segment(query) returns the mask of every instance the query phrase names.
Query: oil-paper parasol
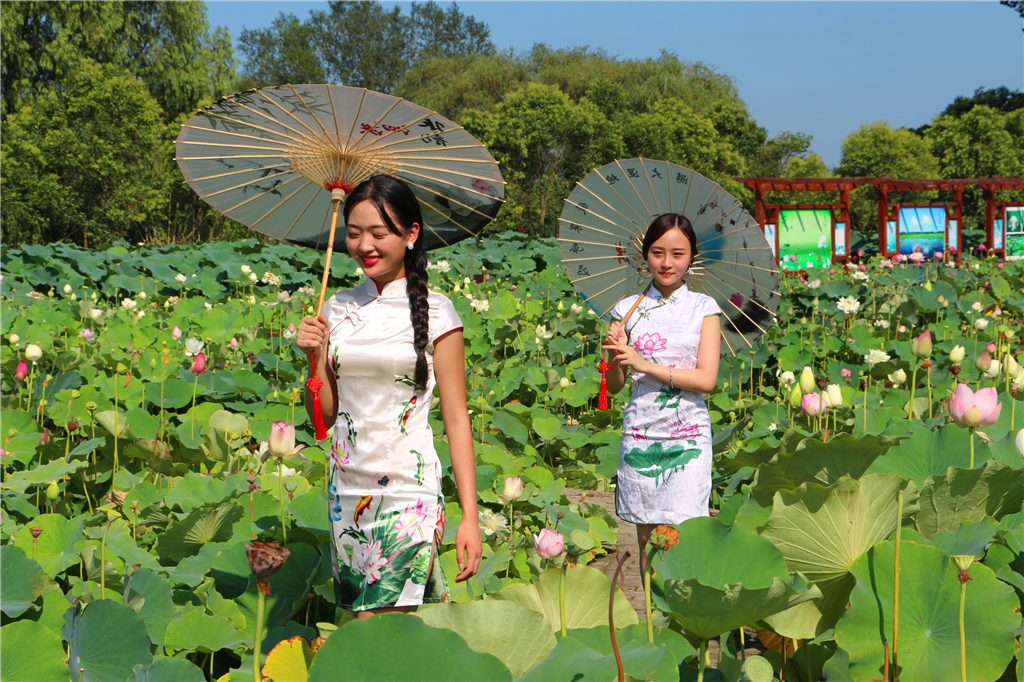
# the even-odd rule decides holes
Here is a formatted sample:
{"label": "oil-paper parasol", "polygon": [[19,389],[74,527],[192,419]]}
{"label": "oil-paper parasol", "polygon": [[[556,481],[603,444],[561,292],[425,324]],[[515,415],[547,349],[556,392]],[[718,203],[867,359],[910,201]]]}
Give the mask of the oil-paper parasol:
{"label": "oil-paper parasol", "polygon": [[[504,184],[496,162],[479,141],[447,119],[403,99],[363,89],[331,85],[286,85],[251,90],[224,98],[203,109],[184,124],[177,139],[176,158],[186,181],[206,203],[225,215],[265,235],[327,251],[317,310],[322,308],[333,250],[345,251],[344,238],[337,232],[338,210],[347,193],[363,180],[378,174],[389,174],[407,182],[419,200],[423,214],[427,249],[449,245],[476,234],[495,217],[504,199]],[[317,439],[327,437],[316,409]],[[318,400],[319,387],[312,376],[310,386]]]}
{"label": "oil-paper parasol", "polygon": [[666,213],[679,213],[689,219],[697,237],[699,253],[684,281],[690,289],[713,297],[723,312],[721,351],[724,357],[752,347],[774,318],[778,306],[779,274],[771,250],[758,225],[738,201],[716,183],[694,171],[669,162],[637,158],[616,161],[591,172],[572,191],[561,214],[559,240],[570,279],[588,305],[602,318],[610,321],[610,311],[622,299],[645,290],[653,282],[642,254],[642,240],[652,219]]}

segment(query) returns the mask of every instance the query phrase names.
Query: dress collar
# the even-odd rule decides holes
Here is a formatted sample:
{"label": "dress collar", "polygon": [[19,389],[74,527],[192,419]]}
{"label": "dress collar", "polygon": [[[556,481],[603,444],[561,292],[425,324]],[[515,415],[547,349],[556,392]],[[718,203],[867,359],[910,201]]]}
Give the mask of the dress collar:
{"label": "dress collar", "polygon": [[[658,288],[652,284],[651,289],[647,292],[647,296],[653,300],[657,300],[665,298]],[[667,297],[668,300],[672,300],[676,298],[680,295],[680,292],[688,293],[688,287],[685,282],[679,287],[673,291],[671,295]]]}
{"label": "dress collar", "polygon": [[371,299],[379,298],[386,299],[402,297],[407,296],[407,279],[403,277],[393,280],[385,285],[382,292],[378,295],[376,283],[372,279],[367,278],[357,287],[360,293]]}

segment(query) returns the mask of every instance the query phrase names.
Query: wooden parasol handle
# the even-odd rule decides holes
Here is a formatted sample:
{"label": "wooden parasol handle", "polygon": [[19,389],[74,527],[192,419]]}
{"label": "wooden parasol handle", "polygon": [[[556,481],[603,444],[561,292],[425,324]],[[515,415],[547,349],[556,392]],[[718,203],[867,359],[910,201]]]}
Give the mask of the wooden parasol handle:
{"label": "wooden parasol handle", "polygon": [[[346,195],[343,189],[339,188],[331,189],[333,208],[325,263],[316,310],[316,317],[321,316],[329,276],[339,208]],[[311,348],[309,352],[310,370],[310,377],[307,381],[307,386],[313,394],[313,412],[315,435],[316,440],[324,440],[327,436],[326,426],[323,417],[319,393],[323,386],[322,380],[316,375],[315,350]]]}

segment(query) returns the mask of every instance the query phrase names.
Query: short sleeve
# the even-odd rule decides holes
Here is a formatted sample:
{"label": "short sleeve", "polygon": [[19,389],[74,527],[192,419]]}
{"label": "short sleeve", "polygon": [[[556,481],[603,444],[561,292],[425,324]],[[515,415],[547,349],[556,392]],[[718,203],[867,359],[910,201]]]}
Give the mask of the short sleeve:
{"label": "short sleeve", "polygon": [[638,296],[633,296],[619,301],[611,310],[611,317],[617,321],[622,321],[623,317],[628,313],[633,304],[636,300]]}
{"label": "short sleeve", "polygon": [[718,304],[712,297],[704,296],[703,299],[703,308],[702,317],[706,317],[723,314]]}
{"label": "short sleeve", "polygon": [[430,340],[426,351],[433,353],[433,343],[439,338],[452,331],[463,328],[462,322],[451,301],[446,297],[435,292],[431,292],[429,302],[430,306],[429,321]]}

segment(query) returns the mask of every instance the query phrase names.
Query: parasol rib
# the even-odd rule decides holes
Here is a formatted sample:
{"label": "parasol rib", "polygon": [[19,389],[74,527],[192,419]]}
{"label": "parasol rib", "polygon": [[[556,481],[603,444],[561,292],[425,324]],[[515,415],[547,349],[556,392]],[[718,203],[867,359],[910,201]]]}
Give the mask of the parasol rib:
{"label": "parasol rib", "polygon": [[641,165],[644,169],[649,189],[659,215],[665,214],[662,210],[658,201],[657,194],[651,181],[651,176],[647,172],[647,167],[644,163],[644,158],[639,157]]}
{"label": "parasol rib", "polygon": [[[615,162],[626,177],[626,179],[637,198],[641,203],[647,213],[651,214],[650,208],[649,208],[629,176],[628,172],[622,167],[620,161],[616,160]],[[641,167],[643,167],[642,160],[641,158]]]}
{"label": "parasol rib", "polygon": [[[248,227],[254,228],[266,217],[282,207],[293,198],[299,194],[314,183],[307,180],[306,184],[300,187],[277,205],[273,207]],[[300,215],[281,239],[286,239],[291,230],[305,211],[305,208]],[[317,196],[315,192],[307,204],[307,208]]]}
{"label": "parasol rib", "polygon": [[[244,182],[244,183],[223,189],[204,195],[198,193],[201,199],[205,200],[211,197],[231,191],[250,186],[254,186],[252,182]],[[297,176],[280,183],[271,188],[266,190],[256,187],[257,190],[265,192],[276,190],[285,185],[290,183],[295,180],[303,177],[293,171],[289,171],[274,177],[276,179],[288,174],[293,173]]]}
{"label": "parasol rib", "polygon": [[[305,137],[300,132],[292,130],[299,137],[293,137],[284,133],[262,126],[236,118],[217,112],[205,112],[201,115],[208,119],[215,118],[235,123],[244,128],[250,128],[262,131],[285,138],[293,142],[297,142]],[[184,124],[183,127],[189,127],[214,133],[223,134],[227,134],[231,131],[217,129],[212,127],[206,128],[189,124]],[[273,119],[268,119],[276,123],[278,122]]]}

